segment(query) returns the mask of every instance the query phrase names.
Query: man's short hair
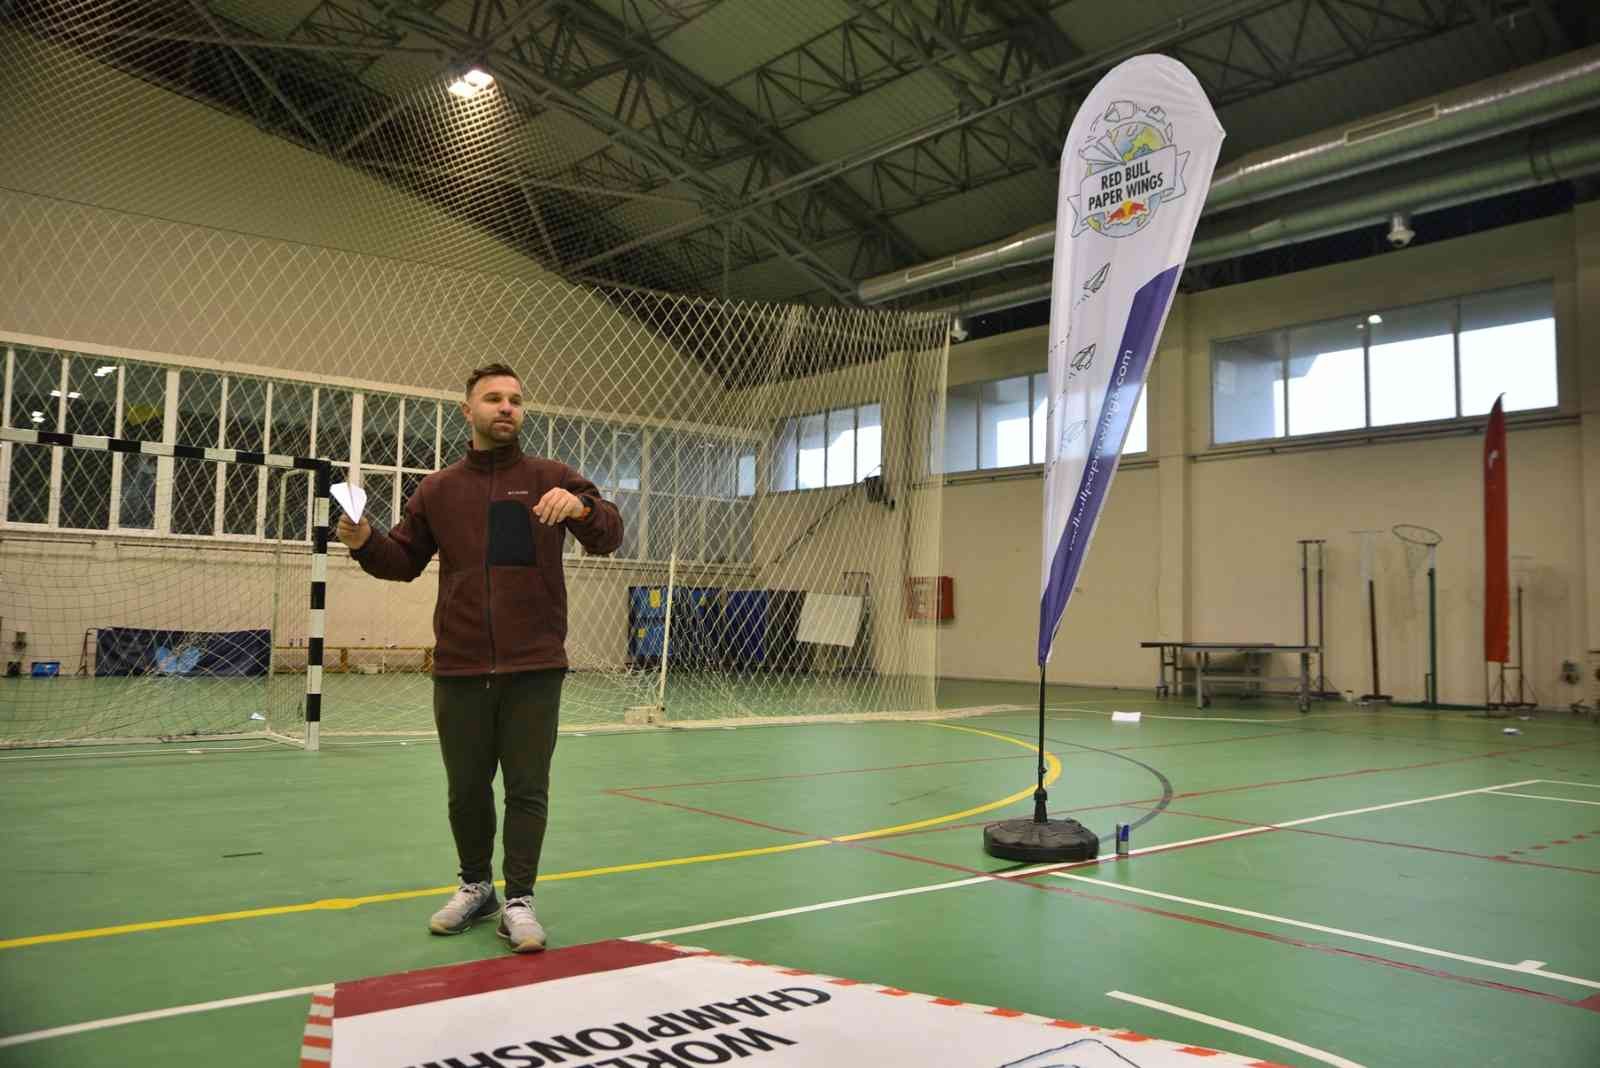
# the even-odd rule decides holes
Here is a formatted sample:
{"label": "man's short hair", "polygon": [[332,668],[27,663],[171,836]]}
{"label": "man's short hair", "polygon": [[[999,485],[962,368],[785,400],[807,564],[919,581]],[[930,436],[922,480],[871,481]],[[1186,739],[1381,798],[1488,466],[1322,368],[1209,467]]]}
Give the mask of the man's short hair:
{"label": "man's short hair", "polygon": [[474,386],[482,379],[488,377],[507,376],[518,380],[520,386],[521,382],[520,375],[512,368],[505,363],[496,362],[472,370],[466,382],[466,394],[470,399]]}

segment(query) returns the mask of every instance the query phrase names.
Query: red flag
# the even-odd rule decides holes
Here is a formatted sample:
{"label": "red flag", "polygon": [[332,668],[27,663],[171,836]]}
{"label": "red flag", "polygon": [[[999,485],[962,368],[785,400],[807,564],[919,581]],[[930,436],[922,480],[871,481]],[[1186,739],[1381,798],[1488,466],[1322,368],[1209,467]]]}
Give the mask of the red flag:
{"label": "red flag", "polygon": [[1508,535],[1508,480],[1506,466],[1506,425],[1501,400],[1497,399],[1492,409],[1486,430],[1483,453],[1485,560],[1485,660],[1505,664],[1509,659],[1510,624],[1509,540]]}

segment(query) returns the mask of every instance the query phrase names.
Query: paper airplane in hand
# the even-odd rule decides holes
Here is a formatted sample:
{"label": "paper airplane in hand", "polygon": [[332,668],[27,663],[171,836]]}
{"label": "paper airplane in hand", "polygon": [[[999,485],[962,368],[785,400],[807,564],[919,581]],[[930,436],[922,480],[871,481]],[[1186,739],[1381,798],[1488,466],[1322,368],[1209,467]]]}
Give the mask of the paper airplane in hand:
{"label": "paper airplane in hand", "polygon": [[342,482],[331,486],[331,494],[340,507],[353,523],[359,523],[362,515],[367,498],[366,490]]}

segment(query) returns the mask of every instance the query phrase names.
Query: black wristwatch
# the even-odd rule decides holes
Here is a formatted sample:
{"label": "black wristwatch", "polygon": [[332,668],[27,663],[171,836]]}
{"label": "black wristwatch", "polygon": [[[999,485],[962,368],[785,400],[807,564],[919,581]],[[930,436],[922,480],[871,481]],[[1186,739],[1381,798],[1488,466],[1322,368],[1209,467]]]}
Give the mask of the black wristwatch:
{"label": "black wristwatch", "polygon": [[582,518],[586,518],[594,512],[596,505],[596,501],[592,496],[585,494],[579,494],[579,500],[582,501],[586,510],[585,514]]}

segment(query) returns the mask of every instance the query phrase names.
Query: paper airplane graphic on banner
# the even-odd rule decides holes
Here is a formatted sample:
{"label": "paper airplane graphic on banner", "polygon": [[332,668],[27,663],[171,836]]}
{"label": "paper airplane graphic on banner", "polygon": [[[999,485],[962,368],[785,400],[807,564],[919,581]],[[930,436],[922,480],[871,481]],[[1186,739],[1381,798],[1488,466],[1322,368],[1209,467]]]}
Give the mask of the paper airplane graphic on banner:
{"label": "paper airplane graphic on banner", "polygon": [[331,486],[331,494],[340,507],[353,523],[359,523],[367,500],[367,494],[362,488],[345,483],[339,483]]}
{"label": "paper airplane graphic on banner", "polygon": [[1084,283],[1082,287],[1085,292],[1090,294],[1098,292],[1103,286],[1109,275],[1111,265],[1109,262],[1104,265]]}

